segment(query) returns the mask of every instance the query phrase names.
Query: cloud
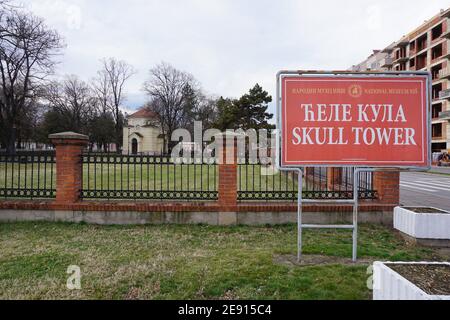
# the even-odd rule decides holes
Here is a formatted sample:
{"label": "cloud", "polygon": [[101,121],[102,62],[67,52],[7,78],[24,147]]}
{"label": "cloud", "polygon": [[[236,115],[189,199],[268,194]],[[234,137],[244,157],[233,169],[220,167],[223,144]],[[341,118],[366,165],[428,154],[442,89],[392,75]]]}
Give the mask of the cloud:
{"label": "cloud", "polygon": [[366,13],[367,11],[367,20],[366,25],[368,30],[378,30],[381,28],[382,24],[382,14],[380,6],[376,5],[372,5],[367,8]]}
{"label": "cloud", "polygon": [[128,108],[134,108],[145,102],[145,96],[141,89],[151,67],[162,61],[166,61],[178,68],[192,73],[202,84],[203,88],[210,94],[239,97],[257,82],[275,96],[275,74],[282,69],[345,69],[365,59],[373,49],[379,49],[388,45],[449,5],[447,0],[437,0],[424,3],[423,0],[380,0],[376,1],[344,0],[340,1],[326,0],[319,1],[313,0],[250,1],[234,0],[130,0],[126,1],[114,0],[107,1],[93,0],[26,0],[21,1],[37,14],[44,17],[49,25],[59,30],[66,40],[68,47],[58,70],[59,74],[77,74],[88,81],[100,66],[100,59],[111,56],[126,60],[139,71],[127,84]]}
{"label": "cloud", "polygon": [[30,2],[28,6],[31,11],[40,16],[44,16],[46,17],[51,16],[52,23],[60,25],[65,25],[66,28],[72,30],[79,30],[82,25],[82,11],[80,6],[63,0],[44,0],[38,1]]}

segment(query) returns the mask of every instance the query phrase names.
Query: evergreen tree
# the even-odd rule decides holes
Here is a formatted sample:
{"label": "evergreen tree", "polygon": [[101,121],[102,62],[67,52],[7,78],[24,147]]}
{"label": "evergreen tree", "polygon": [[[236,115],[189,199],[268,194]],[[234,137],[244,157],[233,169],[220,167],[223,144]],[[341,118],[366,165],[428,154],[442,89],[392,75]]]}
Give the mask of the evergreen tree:
{"label": "evergreen tree", "polygon": [[217,109],[218,115],[215,123],[215,127],[221,130],[232,129],[238,129],[240,128],[244,130],[253,129],[270,129],[274,127],[273,125],[269,124],[269,120],[273,118],[273,114],[267,112],[268,104],[272,101],[272,97],[257,83],[248,93],[244,94],[241,98],[233,100],[221,97],[217,102]]}
{"label": "evergreen tree", "polygon": [[89,137],[91,143],[96,143],[99,148],[103,148],[103,152],[109,152],[109,144],[115,142],[115,121],[114,117],[111,112],[105,112],[94,116],[89,122]]}
{"label": "evergreen tree", "polygon": [[70,131],[73,129],[70,125],[70,121],[65,114],[63,114],[55,110],[51,109],[44,114],[43,118],[39,124],[37,129],[36,140],[40,142],[48,144],[51,142],[48,138],[48,135],[52,133]]}
{"label": "evergreen tree", "polygon": [[197,93],[189,83],[184,86],[183,91],[183,113],[181,122],[181,126],[189,130],[192,134],[193,130],[193,125],[194,121],[198,120],[198,100]]}
{"label": "evergreen tree", "polygon": [[274,127],[267,122],[273,118],[273,114],[267,113],[268,105],[272,101],[272,97],[257,83],[253,88],[249,90],[249,93],[243,95],[240,99],[236,101],[237,116],[237,120],[239,124],[239,127],[245,130],[250,129],[269,129]]}
{"label": "evergreen tree", "polygon": [[224,132],[226,129],[238,129],[237,115],[237,111],[235,101],[231,100],[232,99],[220,97],[216,102],[217,110],[217,118],[214,124],[214,127]]}

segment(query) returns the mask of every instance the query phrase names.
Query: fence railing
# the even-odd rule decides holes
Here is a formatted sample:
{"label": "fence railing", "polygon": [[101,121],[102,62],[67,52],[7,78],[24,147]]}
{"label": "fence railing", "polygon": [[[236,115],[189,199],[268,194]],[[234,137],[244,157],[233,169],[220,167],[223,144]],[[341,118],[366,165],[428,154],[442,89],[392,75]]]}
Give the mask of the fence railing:
{"label": "fence railing", "polygon": [[178,162],[167,156],[125,155],[97,154],[83,154],[83,176],[82,199],[112,199],[153,200],[198,200],[205,201],[218,199],[218,166],[214,164],[198,163],[187,164]]}
{"label": "fence railing", "polygon": [[[351,167],[335,168],[329,168],[317,167],[315,168],[309,168],[305,169],[304,188],[305,198],[311,198],[316,199],[320,198],[337,199],[353,199],[353,192],[354,174],[355,168]],[[358,185],[359,187],[359,199],[373,199],[377,198],[377,192],[374,188],[373,181],[373,174],[370,172],[361,172],[359,175]]]}
{"label": "fence railing", "polygon": [[[101,153],[86,153],[82,155],[83,181],[80,193],[83,199],[127,200],[216,201],[218,197],[218,189],[219,177],[217,164],[201,163],[184,164],[166,156],[124,155]],[[0,154],[0,198],[10,199],[19,198],[54,198],[56,193],[56,160],[54,151],[35,151],[33,152],[21,152],[14,155]],[[297,187],[298,178],[295,172],[276,171],[275,169],[259,164],[247,162],[238,164],[237,181],[238,201],[286,201],[293,202],[297,200]],[[324,168],[308,168],[304,170],[303,185],[303,197],[307,199],[347,199],[353,197],[353,168],[330,169]],[[375,199],[378,195],[373,186],[372,173],[361,173],[359,184],[359,198],[364,199]]]}
{"label": "fence railing", "polygon": [[297,190],[298,178],[296,173],[292,172],[281,172],[276,170],[276,169],[258,164],[251,164],[247,162],[238,165],[238,201],[292,201],[297,198]]}
{"label": "fence railing", "polygon": [[13,155],[9,155],[4,153],[0,153],[0,198],[55,198],[56,192],[56,161],[54,151],[21,151]]}
{"label": "fence railing", "polygon": [[[296,172],[286,171],[278,171],[275,169],[257,164],[242,163],[238,165],[238,201],[297,201],[298,187],[298,176]],[[306,199],[349,199],[353,198],[353,182],[354,168],[338,168],[334,169],[326,168],[303,168],[303,187],[302,196]],[[371,173],[361,173],[359,177],[359,199],[375,199],[377,195],[373,187],[373,179]]]}

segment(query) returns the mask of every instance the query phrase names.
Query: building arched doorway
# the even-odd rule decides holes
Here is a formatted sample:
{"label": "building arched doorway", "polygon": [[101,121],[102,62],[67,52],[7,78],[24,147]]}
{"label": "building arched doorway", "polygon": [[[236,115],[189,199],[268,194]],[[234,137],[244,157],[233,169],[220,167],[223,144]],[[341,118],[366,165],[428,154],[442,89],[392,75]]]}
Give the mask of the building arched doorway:
{"label": "building arched doorway", "polygon": [[138,142],[136,138],[133,138],[132,141],[132,150],[131,150],[133,155],[136,155],[138,152]]}

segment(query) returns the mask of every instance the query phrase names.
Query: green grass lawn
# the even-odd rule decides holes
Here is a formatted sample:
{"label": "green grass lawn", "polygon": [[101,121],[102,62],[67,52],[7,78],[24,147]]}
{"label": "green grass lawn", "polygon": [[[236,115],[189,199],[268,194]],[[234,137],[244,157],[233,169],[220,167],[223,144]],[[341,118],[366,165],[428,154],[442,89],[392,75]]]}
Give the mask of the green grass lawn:
{"label": "green grass lawn", "polygon": [[[367,287],[367,265],[340,265],[297,266],[277,262],[277,257],[296,254],[296,225],[269,227],[227,227],[166,225],[160,226],[98,226],[81,224],[31,223],[0,224],[0,299],[213,299],[371,299],[371,292]],[[385,260],[431,260],[439,258],[433,250],[407,246],[388,228],[372,225],[363,225],[360,229],[359,253],[361,258]],[[347,231],[305,231],[305,253],[342,257],[351,257],[351,233]],[[66,290],[67,270],[69,265],[80,265],[82,290],[72,291]]]}
{"label": "green grass lawn", "polygon": [[167,165],[156,164],[130,165],[97,164],[85,165],[83,167],[83,185],[84,189],[109,190],[186,190],[195,191],[199,190],[212,191],[217,190],[218,182],[218,171],[217,166],[209,165],[175,165],[171,164]]}
{"label": "green grass lawn", "polygon": [[51,189],[56,187],[56,165],[51,163],[45,164],[29,163],[31,164],[7,163],[9,164],[0,163],[0,188],[13,189]]}
{"label": "green grass lawn", "polygon": [[[218,186],[218,166],[205,164],[201,165],[185,165],[138,164],[123,165],[117,164],[102,164],[83,164],[83,189],[88,190],[157,190],[216,191]],[[56,182],[56,166],[40,164],[10,164],[0,163],[0,188],[23,189],[46,189],[55,188]],[[292,173],[277,173],[273,175],[266,171],[259,165],[250,165],[246,166],[239,166],[238,184],[241,191],[274,191],[291,190],[296,189],[297,181],[293,177]]]}

